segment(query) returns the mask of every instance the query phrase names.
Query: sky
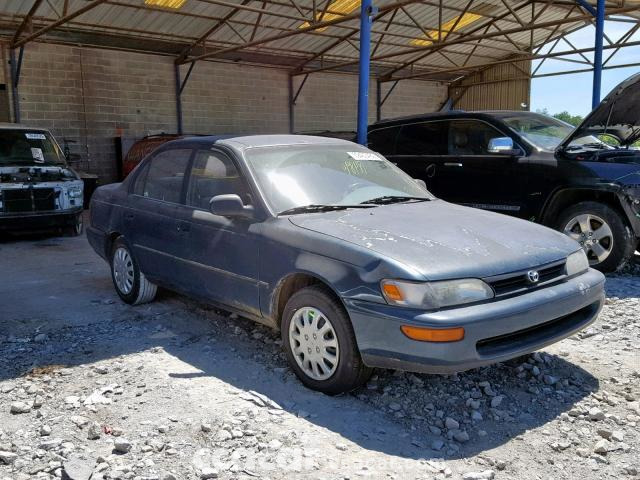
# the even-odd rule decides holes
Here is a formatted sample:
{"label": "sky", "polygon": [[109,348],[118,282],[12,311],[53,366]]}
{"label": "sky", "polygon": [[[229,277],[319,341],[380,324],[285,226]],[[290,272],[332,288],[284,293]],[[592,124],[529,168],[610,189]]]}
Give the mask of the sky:
{"label": "sky", "polygon": [[[550,114],[566,111],[573,115],[585,115],[591,111],[592,84],[593,72],[575,74],[532,79],[531,96],[531,111],[547,109]],[[602,83],[601,98],[605,97],[608,92],[625,79],[636,73],[640,73],[640,66],[635,67],[602,70]],[[594,28],[590,26],[572,33],[566,37],[577,49],[594,47]],[[634,63],[640,63],[640,46],[625,47],[617,52],[607,65],[616,65]],[[537,73],[539,74],[588,68],[588,66],[551,59],[547,59]],[[614,43],[633,27],[633,24],[607,21],[605,25],[605,33]],[[553,51],[563,51],[572,50],[569,45],[561,41]],[[640,29],[631,37],[630,41],[640,41]],[[603,62],[612,53],[613,49],[603,51]],[[576,54],[565,57],[570,59],[585,60]],[[547,45],[540,53],[546,53],[552,45]],[[589,60],[593,60],[593,53],[584,54]],[[532,68],[535,70],[540,61],[535,61]],[[606,39],[603,44],[608,45]]]}

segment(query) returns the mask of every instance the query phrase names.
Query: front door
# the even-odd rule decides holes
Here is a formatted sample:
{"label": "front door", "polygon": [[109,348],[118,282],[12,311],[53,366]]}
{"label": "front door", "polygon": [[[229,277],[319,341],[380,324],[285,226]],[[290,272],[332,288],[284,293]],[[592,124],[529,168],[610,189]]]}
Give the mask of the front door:
{"label": "front door", "polygon": [[447,155],[442,167],[445,173],[444,177],[435,176],[437,183],[447,182],[445,199],[457,203],[517,216],[521,214],[526,198],[522,190],[525,183],[525,176],[520,159],[515,156],[502,154],[493,154],[488,151],[489,141],[494,138],[507,136],[491,125],[479,119],[461,119],[448,121],[447,144]]}
{"label": "front door", "polygon": [[185,177],[192,149],[179,148],[181,149],[166,149],[156,154],[147,162],[136,177],[134,185],[128,199],[128,208],[124,211],[125,237],[133,249],[134,255],[143,273],[150,279],[169,287],[177,286],[180,270],[183,265],[179,258],[179,241],[181,236],[177,214],[177,208],[181,201]]}
{"label": "front door", "polygon": [[209,203],[212,197],[224,194],[238,194],[246,204],[252,204],[252,199],[247,184],[240,174],[236,164],[226,153],[216,150],[198,150],[195,155],[187,186],[185,205],[178,208],[181,228],[184,234],[180,244],[182,251],[179,255],[185,259],[189,273],[189,290],[196,292],[201,296],[230,306],[242,310],[259,315],[258,265],[258,244],[255,230],[259,224],[247,218],[228,218],[215,215],[210,212]]}

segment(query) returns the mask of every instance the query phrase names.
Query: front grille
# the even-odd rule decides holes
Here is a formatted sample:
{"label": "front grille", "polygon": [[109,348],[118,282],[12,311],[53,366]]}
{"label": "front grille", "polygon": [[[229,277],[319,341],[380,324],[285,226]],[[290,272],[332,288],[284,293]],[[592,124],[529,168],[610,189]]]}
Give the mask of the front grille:
{"label": "front grille", "polygon": [[597,313],[599,306],[599,301],[594,303],[572,313],[538,325],[506,334],[481,340],[476,343],[477,352],[482,356],[497,356],[506,354],[513,351],[520,351],[543,344],[551,339],[562,337],[585,326],[593,317]]}
{"label": "front grille", "polygon": [[52,188],[31,188],[29,189],[6,189],[2,191],[2,198],[3,212],[8,213],[20,213],[55,210],[56,191]]}
{"label": "front grille", "polygon": [[[562,280],[565,276],[565,260],[535,268],[529,269],[525,271],[516,272],[508,274],[491,277],[484,279],[494,290],[496,297],[501,296],[514,294],[523,292],[551,284],[557,281]],[[539,276],[539,280],[535,283],[531,283],[528,278],[527,273],[532,270],[538,272]]]}

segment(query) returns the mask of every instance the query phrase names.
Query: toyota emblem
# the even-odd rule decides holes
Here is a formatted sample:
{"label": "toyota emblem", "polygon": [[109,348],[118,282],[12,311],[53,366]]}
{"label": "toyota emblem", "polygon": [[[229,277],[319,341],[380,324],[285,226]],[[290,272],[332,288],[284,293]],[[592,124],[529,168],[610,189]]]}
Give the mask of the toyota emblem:
{"label": "toyota emblem", "polygon": [[527,278],[529,282],[529,283],[534,284],[538,282],[539,280],[539,272],[537,271],[532,270],[527,272]]}

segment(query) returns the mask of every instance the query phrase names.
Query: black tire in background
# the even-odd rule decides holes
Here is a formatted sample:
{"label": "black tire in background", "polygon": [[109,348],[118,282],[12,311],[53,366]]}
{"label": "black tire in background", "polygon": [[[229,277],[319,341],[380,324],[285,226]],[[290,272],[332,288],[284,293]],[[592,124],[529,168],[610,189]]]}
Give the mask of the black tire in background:
{"label": "black tire in background", "polygon": [[[566,229],[579,218],[589,217],[591,221],[591,227],[596,229],[602,220],[609,228],[611,233],[610,242],[600,243],[602,247],[610,251],[607,257],[600,262],[593,251],[587,253],[591,266],[605,273],[614,272],[622,268],[631,257],[635,248],[635,239],[631,230],[624,218],[618,211],[603,203],[591,201],[584,201],[572,206],[561,212],[556,223],[556,228],[562,232],[567,233]],[[589,231],[583,233],[580,227],[576,226],[572,236],[584,246],[587,250],[591,248],[589,242],[593,241],[589,235]]]}
{"label": "black tire in background", "polygon": [[83,217],[82,212],[74,218],[73,223],[65,227],[65,232],[67,236],[74,237],[82,235],[84,230]]}
{"label": "black tire in background", "polygon": [[[282,316],[281,331],[283,346],[292,369],[306,387],[331,395],[343,393],[353,390],[363,385],[370,377],[372,369],[364,365],[359,352],[350,319],[342,304],[325,288],[318,286],[311,286],[302,289],[292,295],[286,305]],[[290,325],[297,311],[308,308],[317,309],[329,320],[339,347],[339,354],[336,369],[328,379],[318,380],[310,377],[299,365],[295,358],[290,340]]]}
{"label": "black tire in background", "polygon": [[[157,292],[157,286],[146,279],[145,275],[141,272],[135,259],[128,245],[123,237],[119,237],[114,243],[111,252],[110,263],[112,279],[115,290],[123,301],[132,305],[136,305],[150,302],[154,299]],[[123,289],[119,283],[117,276],[123,272],[118,272],[118,261],[130,269],[131,275],[131,284],[129,290]]]}

